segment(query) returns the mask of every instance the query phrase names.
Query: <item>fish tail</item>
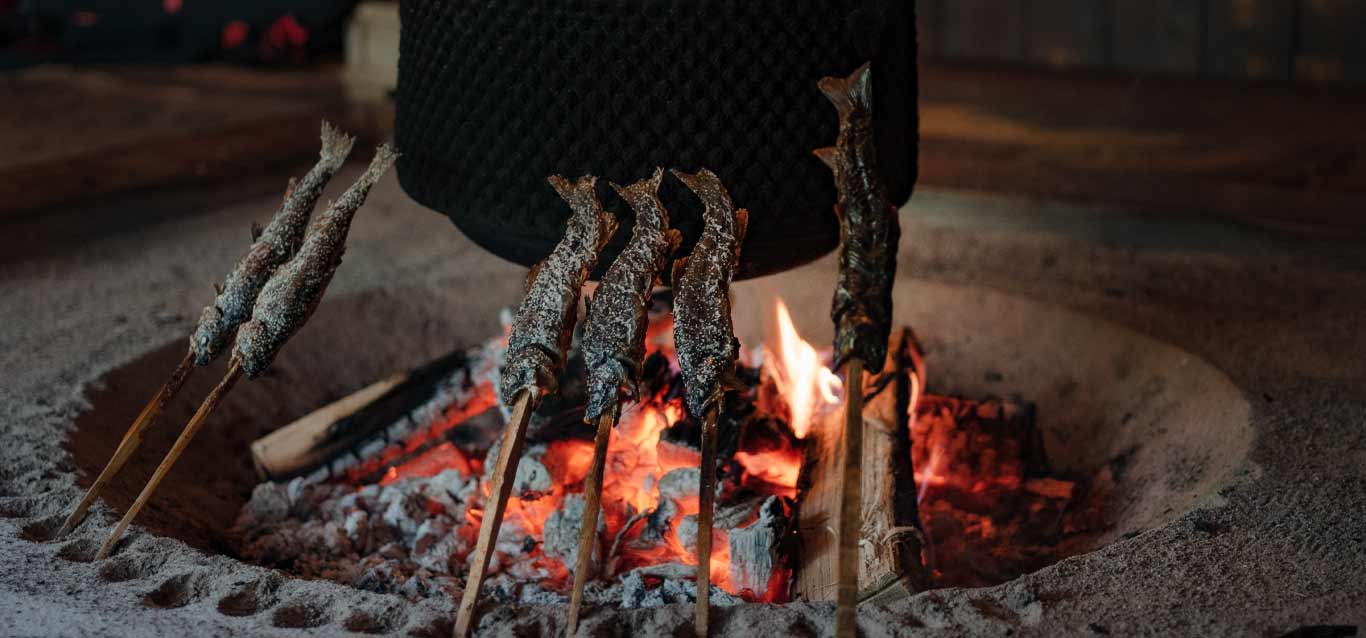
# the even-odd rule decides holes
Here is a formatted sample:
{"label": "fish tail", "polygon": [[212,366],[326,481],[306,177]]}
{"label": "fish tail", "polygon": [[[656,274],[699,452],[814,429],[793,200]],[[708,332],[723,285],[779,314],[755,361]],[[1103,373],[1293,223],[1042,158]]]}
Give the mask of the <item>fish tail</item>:
{"label": "fish tail", "polygon": [[354,145],[355,138],[344,133],[337,127],[324,120],[321,124],[321,140],[320,163],[333,172],[339,169],[346,160]]}
{"label": "fish tail", "polygon": [[615,183],[610,183],[611,187],[628,203],[636,200],[641,197],[657,196],[658,191],[662,181],[663,173],[662,168],[656,168],[652,176],[635,182],[627,186],[622,186]]}
{"label": "fish tail", "polygon": [[390,145],[386,143],[381,145],[376,149],[376,153],[366,171],[358,180],[357,184],[364,183],[368,187],[373,186],[393,166],[400,154]]}
{"label": "fish tail", "polygon": [[818,87],[837,108],[841,118],[846,118],[857,112],[871,113],[872,109],[871,63],[865,63],[846,78],[826,77],[819,81]]}
{"label": "fish tail", "polygon": [[583,220],[592,224],[592,229],[596,234],[594,241],[597,252],[601,250],[615,233],[620,224],[615,216],[604,208],[596,193],[597,177],[590,175],[586,175],[573,182],[559,175],[552,175],[546,179],[560,196],[570,207],[573,212],[571,223],[575,217],[585,214],[591,215],[591,220]]}

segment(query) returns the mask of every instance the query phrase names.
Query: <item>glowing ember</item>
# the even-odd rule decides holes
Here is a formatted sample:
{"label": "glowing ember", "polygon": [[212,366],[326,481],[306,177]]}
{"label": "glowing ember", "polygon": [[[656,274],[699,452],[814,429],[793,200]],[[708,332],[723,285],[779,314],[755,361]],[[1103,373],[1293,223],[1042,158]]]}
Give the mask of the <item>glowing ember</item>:
{"label": "glowing ember", "polygon": [[810,428],[812,419],[821,411],[841,403],[842,382],[831,370],[822,363],[822,358],[815,348],[798,334],[785,304],[779,299],[775,306],[777,329],[775,350],[778,356],[773,360],[770,370],[774,382],[786,403],[789,411],[789,422],[797,438],[805,438]]}
{"label": "glowing ember", "polygon": [[[676,384],[667,379],[647,389],[639,402],[625,407],[609,440],[602,498],[600,561],[606,576],[631,574],[638,570],[680,570],[685,579],[695,564],[698,454],[695,439],[696,424],[687,418]],[[751,432],[749,446],[732,454],[739,472],[728,480],[729,489],[746,495],[739,503],[722,498],[719,506],[732,508],[728,524],[713,530],[712,584],[749,601],[776,602],[785,599],[790,569],[773,565],[757,572],[750,563],[732,561],[729,535],[732,531],[764,537],[760,524],[769,525],[791,512],[803,456],[801,446],[793,435],[804,435],[816,413],[840,402],[840,380],[823,365],[817,351],[797,334],[785,307],[778,306],[779,327],[772,374],[747,373],[762,386],[741,392],[751,401],[761,392],[779,399],[764,404],[780,413],[770,415],[761,407],[740,428]],[[557,591],[567,588],[583,501],[578,495],[592,455],[591,442],[566,437],[527,450],[519,465],[518,478],[499,539],[494,569],[520,582],[534,581],[542,587]],[[383,486],[398,486],[454,468],[464,479],[477,480],[474,499],[462,510],[455,537],[473,539],[490,485],[479,477],[484,466],[481,458],[468,458],[448,441],[426,449],[422,447],[495,405],[494,378],[478,374],[458,404],[441,409],[433,425],[419,430],[407,443],[361,465],[370,472],[376,462],[390,465],[379,482]],[[668,315],[653,316],[647,335],[647,348],[673,381],[678,375]],[[453,551],[453,563],[464,560],[470,548],[461,546]],[[496,338],[485,348],[499,353],[506,345]],[[351,472],[347,479],[357,485],[359,472]],[[789,499],[775,505],[764,499]]]}

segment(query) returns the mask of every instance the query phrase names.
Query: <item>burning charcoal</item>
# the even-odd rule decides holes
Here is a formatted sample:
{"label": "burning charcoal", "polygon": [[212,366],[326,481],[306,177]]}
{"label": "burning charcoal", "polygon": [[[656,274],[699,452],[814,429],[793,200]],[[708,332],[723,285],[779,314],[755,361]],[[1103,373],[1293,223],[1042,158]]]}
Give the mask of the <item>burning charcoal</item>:
{"label": "burning charcoal", "polygon": [[429,478],[423,480],[421,491],[431,502],[441,506],[448,516],[456,520],[463,519],[467,504],[474,496],[478,483],[475,479],[466,477],[455,469],[443,471]]}
{"label": "burning charcoal", "polygon": [[401,535],[409,537],[415,535],[418,528],[425,517],[426,513],[420,498],[415,495],[406,493],[396,489],[386,491],[385,507],[381,516],[383,522],[398,531]]}
{"label": "burning charcoal", "polygon": [[[548,448],[542,444],[527,449],[519,460],[513,485],[512,494],[526,500],[535,500],[550,492],[554,486],[550,470],[540,461]],[[493,480],[492,474],[496,469],[492,463],[485,466],[483,481],[486,485]],[[490,449],[488,458],[497,458],[501,445],[501,439]]]}
{"label": "burning charcoal", "polygon": [[[572,572],[577,564],[579,534],[585,503],[583,495],[571,494],[566,496],[560,506],[547,519],[544,528],[542,549],[547,556],[558,558]],[[591,564],[598,564],[601,550],[595,543]],[[604,520],[600,516],[597,520],[599,535],[605,530]]]}
{"label": "burning charcoal", "polygon": [[789,521],[789,512],[780,498],[771,495],[760,507],[758,519],[752,525],[729,530],[730,567],[729,574],[732,587],[740,591],[749,590],[761,599],[771,594],[768,590],[775,572],[780,569],[780,544],[786,532]]}
{"label": "burning charcoal", "polygon": [[283,521],[291,515],[291,502],[285,486],[275,483],[263,483],[256,486],[253,490],[252,495],[239,517],[250,517],[252,525],[263,525]]}
{"label": "burning charcoal", "polygon": [[767,505],[767,501],[777,497],[752,497],[727,505],[719,506],[715,515],[714,525],[720,529],[733,529],[746,526],[757,519],[761,506]]}
{"label": "burning charcoal", "polygon": [[645,525],[637,537],[638,543],[646,547],[654,546],[663,541],[665,536],[672,528],[674,519],[678,516],[680,510],[676,501],[672,498],[661,498],[656,508],[650,512],[646,519]]}
{"label": "burning charcoal", "polygon": [[454,528],[451,520],[443,518],[434,518],[426,521],[419,527],[413,546],[412,559],[419,566],[436,573],[450,573],[451,558],[465,548]]}
{"label": "burning charcoal", "polygon": [[624,187],[613,184],[614,188],[636,213],[634,228],[626,246],[606,271],[593,298],[585,325],[582,345],[589,382],[589,400],[584,419],[593,422],[613,411],[622,399],[636,399],[641,376],[651,291],[670,254],[677,249],[681,237],[677,231],[669,228],[669,215],[656,195],[664,172],[657,169],[652,178]]}
{"label": "burning charcoal", "polygon": [[[691,554],[695,554],[697,550],[697,545],[699,518],[695,513],[680,518],[676,531],[680,545]],[[718,527],[712,526],[712,546],[716,547],[718,543],[727,543],[727,532]]]}
{"label": "burning charcoal", "polygon": [[223,282],[213,304],[204,308],[198,325],[190,341],[196,365],[207,365],[220,354],[238,326],[250,320],[257,296],[275,271],[293,257],[303,242],[309,220],[324,187],[341,167],[352,149],[354,138],[344,134],[327,122],[323,122],[321,128],[322,147],[319,162],[299,181],[292,180],[280,208],[264,230],[253,226],[253,244]]}
{"label": "burning charcoal", "polygon": [[678,501],[697,498],[698,481],[700,470],[694,467],[683,467],[671,471],[665,474],[660,480],[657,487],[661,500],[666,498]]}
{"label": "burning charcoal", "polygon": [[604,246],[614,233],[618,224],[611,214],[604,210],[595,192],[596,177],[586,176],[573,183],[554,175],[548,180],[572,210],[565,236],[548,257],[533,269],[527,294],[518,310],[512,325],[501,382],[501,397],[504,405],[512,405],[522,390],[531,389],[536,400],[544,394],[554,394],[565,366],[576,317],[580,291]]}
{"label": "burning charcoal", "polygon": [[354,546],[361,548],[367,548],[370,536],[369,529],[369,517],[366,511],[356,510],[347,515],[343,525],[343,529],[352,540]]}

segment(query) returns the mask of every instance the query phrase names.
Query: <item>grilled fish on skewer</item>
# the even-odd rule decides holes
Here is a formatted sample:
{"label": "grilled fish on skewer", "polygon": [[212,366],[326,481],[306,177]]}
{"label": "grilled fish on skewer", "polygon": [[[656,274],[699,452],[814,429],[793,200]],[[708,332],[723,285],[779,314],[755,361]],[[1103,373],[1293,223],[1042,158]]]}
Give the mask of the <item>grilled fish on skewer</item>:
{"label": "grilled fish on skewer", "polygon": [[206,365],[216,358],[238,326],[248,319],[261,287],[279,265],[291,258],[298,249],[321,189],[345,161],[353,145],[353,139],[326,122],[321,124],[321,144],[320,159],[301,181],[291,180],[280,208],[264,231],[253,228],[253,244],[221,285],[214,304],[204,309],[198,327],[191,333],[188,353],[130,426],[103,470],[63,524],[57,536],[63,536],[81,522],[89,508],[111,478],[118,473],[140,444],[143,433],[178,392],[195,367]]}
{"label": "grilled fish on skewer", "polygon": [[834,362],[837,369],[845,369],[846,395],[838,532],[835,636],[841,638],[856,636],[860,562],[859,549],[862,524],[862,450],[863,446],[862,387],[864,370],[875,373],[883,369],[890,330],[892,296],[900,231],[896,208],[890,204],[884,184],[878,172],[873,127],[871,72],[867,63],[846,78],[823,78],[818,86],[839,111],[839,131],[835,147],[815,151],[833,172],[839,197],[835,207],[841,226],[838,279],[832,306],[832,319],[835,325]]}
{"label": "grilled fish on skewer", "polygon": [[584,482],[585,506],[579,528],[580,534],[565,635],[571,638],[576,632],[583,591],[595,543],[607,447],[621,401],[636,398],[645,352],[645,341],[651,292],[670,256],[680,242],[680,233],[669,228],[668,213],[656,195],[664,172],[657,170],[651,178],[626,187],[613,184],[613,188],[636,212],[636,220],[631,237],[623,250],[608,268],[593,297],[585,324],[582,347],[588,372],[589,398],[584,420],[598,425],[592,460]]}
{"label": "grilled fish on skewer", "polygon": [[398,157],[388,145],[381,145],[366,172],[314,222],[297,255],[277,271],[262,289],[253,309],[251,320],[239,329],[233,352],[234,360],[240,361],[247,378],[255,378],[265,370],[283,345],[311,316],[341,262],[352,220],[373,187]]}
{"label": "grilled fish on skewer", "polygon": [[347,159],[354,143],[354,138],[343,134],[325,121],[321,132],[322,144],[321,159],[303,178],[292,182],[278,212],[263,230],[253,228],[254,243],[225,280],[213,304],[205,308],[191,339],[191,348],[197,365],[206,365],[221,353],[241,324],[251,319],[253,307],[260,292],[275,271],[293,257],[302,245],[310,218],[323,189]]}
{"label": "grilled fish on skewer", "polygon": [[252,319],[238,330],[228,372],[195,413],[139,495],[97,553],[97,558],[107,557],[127,527],[142,509],[208,417],[244,372],[252,379],[264,371],[287,340],[301,328],[317,306],[341,260],[352,219],[373,186],[394,161],[396,156],[387,145],[380,147],[365,174],[312,225],[297,254],[267,281],[253,308]]}
{"label": "grilled fish on skewer", "polygon": [[748,212],[743,209],[737,211],[717,176],[706,168],[693,175],[674,170],[674,174],[704,202],[703,231],[690,256],[675,262],[672,281],[675,289],[675,344],[678,361],[686,382],[688,408],[693,415],[700,417],[721,398],[723,385],[731,383],[739,347],[733,333],[729,288],[737,264],[748,221]]}
{"label": "grilled fish on skewer", "polygon": [[564,369],[576,319],[578,301],[582,288],[601,251],[616,230],[618,223],[612,215],[604,210],[595,192],[596,178],[588,175],[572,183],[559,175],[547,179],[573,211],[566,234],[549,256],[535,267],[529,277],[528,292],[514,319],[508,345],[507,358],[501,381],[501,396],[506,405],[511,405],[521,390],[533,390],[536,397],[557,391],[558,378]]}
{"label": "grilled fish on skewer", "polygon": [[673,281],[675,288],[675,349],[685,383],[688,407],[693,415],[702,419],[698,528],[696,546],[698,562],[694,628],[696,637],[705,638],[709,631],[709,614],[711,539],[714,497],[717,415],[725,386],[733,383],[738,344],[733,333],[729,289],[738,261],[748,219],[747,210],[736,210],[717,176],[707,169],[691,175],[675,171],[675,175],[704,202],[703,232],[689,257],[675,264]]}
{"label": "grilled fish on skewer", "polygon": [[586,176],[573,183],[559,176],[553,176],[548,180],[572,210],[566,233],[548,257],[535,267],[528,278],[528,291],[514,319],[501,380],[501,397],[512,409],[492,474],[493,478],[468,576],[459,606],[453,635],[462,638],[470,634],[476,606],[510,494],[532,408],[542,395],[557,390],[558,378],[564,369],[576,319],[579,295],[602,250],[617,228],[616,218],[604,210],[595,192],[596,177]]}

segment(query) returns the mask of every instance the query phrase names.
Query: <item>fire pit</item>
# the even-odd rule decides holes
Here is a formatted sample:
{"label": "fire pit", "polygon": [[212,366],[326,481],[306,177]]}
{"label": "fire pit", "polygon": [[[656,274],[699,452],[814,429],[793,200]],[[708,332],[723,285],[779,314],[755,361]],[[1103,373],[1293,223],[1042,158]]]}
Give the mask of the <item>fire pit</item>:
{"label": "fire pit", "polygon": [[[929,384],[915,411],[916,477],[934,586],[991,585],[1170,521],[1225,482],[1247,442],[1247,404],[1221,374],[1180,350],[1084,315],[998,293],[912,281],[901,292],[922,337]],[[310,578],[331,578],[354,586],[447,605],[464,548],[434,543],[436,537],[477,517],[480,456],[501,426],[490,396],[468,391],[491,366],[466,366],[470,381],[463,396],[432,414],[460,413],[466,449],[443,440],[422,454],[384,459],[383,446],[361,444],[380,456],[328,463],[325,473],[260,487],[245,444],[278,425],[382,376],[375,371],[433,358],[444,339],[431,332],[434,319],[460,311],[459,298],[425,291],[368,291],[329,301],[276,374],[290,391],[244,393],[227,401],[216,439],[190,449],[197,479],[171,482],[142,524],[161,534]],[[563,547],[554,547],[555,525],[572,516],[574,475],[582,473],[585,433],[572,418],[545,426],[563,430],[528,456],[550,475],[551,494],[537,500],[523,498],[523,527],[511,532],[505,554],[534,557],[508,566],[499,584],[504,600],[553,605],[562,603]],[[670,461],[657,459],[652,494],[647,479],[622,499],[641,516],[619,541],[616,580],[596,583],[589,603],[635,608],[684,601],[691,597],[677,565],[688,560],[688,545],[679,533],[687,520],[688,495],[665,529],[666,540],[648,560],[625,549],[646,534],[662,493],[668,493]],[[121,418],[137,407],[127,388],[158,374],[182,346],[175,342],[111,372],[97,386],[90,410],[78,422],[71,449],[86,473],[97,469]],[[768,467],[737,446],[733,462],[752,476],[773,479],[748,499],[742,530],[772,521],[774,539],[795,527],[797,456],[775,452]],[[741,342],[760,344],[774,286],[798,310],[795,324],[818,335],[823,298],[790,284],[821,276],[814,268],[768,282],[737,285]],[[217,609],[230,616],[270,611],[276,626],[308,626],[333,621],[326,604],[282,605],[278,591],[288,583],[308,590],[317,587],[274,576],[217,596]],[[717,582],[733,596],[719,603],[778,602],[794,598],[792,572],[800,573],[799,549],[774,550],[773,588],[754,581],[737,588],[730,561],[718,561]],[[350,528],[371,517],[384,521],[415,551],[406,556],[386,555],[381,539],[365,538],[374,551],[345,569],[321,559],[317,543],[356,544]],[[681,425],[669,405],[667,383],[655,391],[661,402],[640,411],[617,438],[656,437]],[[148,606],[176,607],[208,595],[200,575],[167,579],[143,598]],[[390,344],[407,350],[357,356],[331,347],[374,331],[398,336]],[[108,580],[141,578],[149,562],[129,549],[100,570]],[[22,535],[39,542],[61,519],[55,514],[26,523]],[[109,494],[115,505],[130,498],[142,478],[133,473]],[[776,425],[782,434],[762,441],[778,448],[799,442],[789,423]],[[410,510],[415,494],[450,509],[437,518],[429,509]],[[607,529],[621,532],[631,509],[608,516]],[[78,559],[94,550],[82,539],[64,552]],[[171,422],[187,417],[191,406],[175,404],[166,416]],[[1069,344],[1067,351],[1038,351],[1040,343]],[[221,449],[244,450],[229,463],[221,463]],[[528,492],[543,478],[536,470],[527,477]],[[676,452],[690,454],[683,433]],[[723,557],[734,541],[716,544]],[[432,568],[445,561],[450,577]],[[753,396],[772,387],[759,382]],[[488,622],[507,621],[495,611]]]}
{"label": "fire pit", "polygon": [[[1316,533],[1321,514],[1355,504],[1341,473],[1294,450],[1343,440],[1345,430],[1324,429],[1307,439],[1305,419],[1337,424],[1334,393],[1272,383],[1267,376],[1236,364],[1239,339],[1216,336],[1199,321],[1193,329],[1212,345],[1178,335],[1179,322],[1119,293],[1088,296],[1075,284],[1039,284],[1032,275],[1048,257],[1078,251],[1120,289],[1176,267],[1164,256],[1136,256],[1047,233],[1019,238],[962,225],[964,200],[931,194],[919,200],[928,208],[907,229],[927,246],[972,245],[976,261],[935,250],[910,254],[910,277],[899,291],[897,324],[914,326],[924,352],[928,394],[973,402],[995,397],[1004,405],[1031,405],[1051,480],[1075,482],[1074,503],[1084,487],[1113,484],[1094,531],[1000,573],[1002,562],[962,565],[991,535],[1012,531],[995,516],[968,510],[974,497],[1009,485],[974,490],[958,480],[958,464],[991,464],[960,449],[945,448],[943,481],[930,481],[920,510],[940,584],[1001,583],[990,587],[946,588],[865,606],[864,633],[880,637],[878,627],[920,623],[925,633],[1016,630],[1086,633],[1090,624],[1116,634],[1163,617],[1161,628],[1196,622],[1216,633],[1260,633],[1352,619],[1329,608],[1354,609],[1346,575],[1352,564],[1349,519]],[[121,336],[105,348],[87,338],[63,337],[39,348],[49,362],[25,364],[5,400],[6,463],[0,470],[0,546],[17,570],[3,579],[29,622],[72,629],[115,613],[144,635],[173,634],[191,627],[225,635],[292,634],[297,627],[447,636],[454,610],[447,597],[406,598],[248,564],[230,530],[259,483],[248,445],[273,430],[387,376],[437,359],[457,345],[481,343],[499,331],[496,309],[514,302],[521,282],[516,269],[452,251],[447,238],[424,240],[430,232],[380,189],[378,213],[358,228],[351,270],[264,381],[243,386],[228,399],[110,560],[89,559],[176,433],[160,426],[85,524],[71,538],[47,540],[80,487],[100,466],[145,395],[182,353],[184,325],[162,290],[139,292],[110,306],[58,305]],[[828,263],[736,287],[738,336],[745,345],[762,343],[775,294],[786,300],[797,332],[815,344],[827,342]],[[157,265],[190,264],[170,285],[192,310],[204,270],[233,257],[212,252],[221,228],[260,209],[257,201],[160,231],[207,258],[157,257]],[[827,632],[830,603],[717,606],[716,630],[728,636],[767,626],[806,636]],[[691,625],[690,604],[623,611],[607,603],[587,606],[582,628],[589,635],[607,635],[625,626],[641,634],[677,632]],[[552,633],[563,629],[561,604],[496,605],[481,616],[481,631],[494,636]],[[1272,590],[1245,587],[1274,575],[1305,598],[1292,609],[1275,605]],[[44,292],[58,300],[89,289],[99,269],[67,265],[73,288]],[[132,265],[143,238],[109,239],[110,260]],[[478,295],[443,273],[450,259],[464,280],[475,270],[494,283]],[[1220,299],[1217,286],[1187,279],[1181,294]],[[1087,314],[1125,315],[1168,341]],[[187,419],[194,400],[172,403],[165,422]],[[185,394],[202,397],[216,373],[193,378]],[[57,317],[56,307],[45,302],[9,311]],[[1210,266],[1212,277],[1232,276],[1222,261],[1185,257]],[[1220,613],[1228,599],[1236,606],[1267,603],[1256,612]],[[1289,356],[1276,374],[1303,374],[1304,366]],[[1293,561],[1314,566],[1312,579],[1290,569]],[[1005,262],[1036,265],[1006,277]],[[953,222],[932,216],[936,205],[955,212]],[[922,475],[936,464],[927,456],[914,458]],[[103,322],[109,312],[130,317],[128,325]],[[1174,305],[1176,297],[1159,282],[1156,295]],[[916,421],[934,441],[936,420]],[[1301,295],[1282,299],[1315,313]],[[957,505],[946,515],[934,505],[937,498]],[[980,430],[1012,419],[977,419]],[[1029,441],[1014,438],[996,443],[1003,450]],[[1163,613],[1184,601],[1196,611]],[[1290,469],[1312,467],[1301,481]]]}

